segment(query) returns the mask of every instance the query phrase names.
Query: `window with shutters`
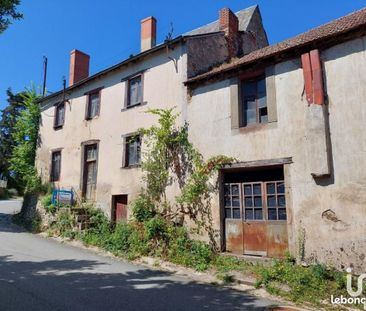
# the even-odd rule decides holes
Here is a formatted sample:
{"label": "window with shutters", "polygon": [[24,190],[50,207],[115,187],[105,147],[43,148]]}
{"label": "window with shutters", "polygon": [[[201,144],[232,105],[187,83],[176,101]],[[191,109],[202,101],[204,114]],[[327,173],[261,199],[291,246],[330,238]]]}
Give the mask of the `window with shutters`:
{"label": "window with shutters", "polygon": [[65,118],[65,103],[63,102],[61,103],[60,103],[55,107],[55,111],[54,128],[57,129],[62,128],[64,124]]}
{"label": "window with shutters", "polygon": [[143,99],[142,88],[142,75],[138,75],[128,80],[127,105],[126,103],[127,108],[142,104]]}
{"label": "window with shutters", "polygon": [[50,180],[51,182],[55,182],[60,180],[61,162],[61,151],[53,151],[51,157],[51,169]]}
{"label": "window with shutters", "polygon": [[127,167],[132,167],[137,165],[140,163],[141,153],[141,141],[140,136],[133,135],[135,136],[132,136],[126,137],[125,144],[124,165],[122,166]]}
{"label": "window with shutters", "polygon": [[265,76],[261,76],[261,77],[253,79],[241,81],[241,96],[242,100],[240,110],[241,108],[241,115],[240,126],[243,127],[250,126],[255,124],[266,123],[268,122],[268,112],[267,108],[266,87],[266,83]]}
{"label": "window with shutters", "polygon": [[86,119],[89,120],[99,115],[100,109],[100,91],[98,88],[98,90],[90,92],[86,95],[88,96],[86,114]]}

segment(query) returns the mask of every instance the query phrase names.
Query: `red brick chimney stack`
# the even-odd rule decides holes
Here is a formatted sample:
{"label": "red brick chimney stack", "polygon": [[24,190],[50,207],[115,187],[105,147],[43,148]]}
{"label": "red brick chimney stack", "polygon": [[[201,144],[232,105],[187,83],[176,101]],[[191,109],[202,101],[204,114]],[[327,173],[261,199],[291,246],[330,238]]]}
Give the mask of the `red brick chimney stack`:
{"label": "red brick chimney stack", "polygon": [[141,21],[141,52],[145,51],[152,48],[156,45],[156,26],[157,22],[155,18],[152,16],[146,18]]}
{"label": "red brick chimney stack", "polygon": [[69,82],[69,86],[71,86],[76,83],[88,77],[89,75],[89,66],[90,56],[78,50],[75,49],[71,51],[70,56]]}
{"label": "red brick chimney stack", "polygon": [[228,8],[224,8],[220,10],[219,15],[219,30],[225,32],[226,36],[232,36],[237,34],[239,29],[239,22],[237,16]]}

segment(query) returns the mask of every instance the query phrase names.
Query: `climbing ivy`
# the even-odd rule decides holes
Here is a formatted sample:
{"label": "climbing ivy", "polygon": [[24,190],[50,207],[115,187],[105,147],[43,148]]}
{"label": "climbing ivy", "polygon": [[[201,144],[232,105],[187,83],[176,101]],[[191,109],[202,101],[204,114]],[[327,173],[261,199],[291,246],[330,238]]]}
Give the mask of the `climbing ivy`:
{"label": "climbing ivy", "polygon": [[[188,123],[180,127],[176,125],[179,114],[174,113],[174,108],[169,109],[151,109],[146,112],[158,116],[158,124],[139,131],[143,139],[144,149],[141,165],[145,187],[141,191],[140,195],[135,201],[133,207],[135,217],[139,218],[143,215],[159,215],[168,221],[178,223],[182,225],[186,217],[195,223],[195,230],[201,234],[202,229],[208,233],[212,247],[216,250],[215,235],[212,224],[211,201],[212,193],[219,189],[213,177],[222,166],[234,162],[233,158],[221,155],[212,157],[205,161],[202,155],[188,139]],[[167,194],[168,188],[178,185],[180,193],[173,202],[169,201]]]}

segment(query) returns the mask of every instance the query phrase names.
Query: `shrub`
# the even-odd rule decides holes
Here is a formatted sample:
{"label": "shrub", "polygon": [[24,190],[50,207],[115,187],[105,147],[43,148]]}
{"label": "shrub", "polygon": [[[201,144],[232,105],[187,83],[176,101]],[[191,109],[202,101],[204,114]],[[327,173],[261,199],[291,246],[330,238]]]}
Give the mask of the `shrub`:
{"label": "shrub", "polygon": [[129,240],[132,232],[130,226],[126,223],[118,223],[115,227],[105,244],[105,248],[109,251],[110,251],[116,254],[125,254],[128,252],[130,244]]}
{"label": "shrub", "polygon": [[147,195],[142,192],[139,195],[136,199],[132,204],[132,212],[135,219],[139,222],[143,222],[148,220],[154,217],[155,213],[154,210],[154,206],[153,204]]}
{"label": "shrub", "polygon": [[153,240],[161,239],[165,239],[167,234],[167,226],[168,226],[166,222],[163,218],[156,216],[155,217],[148,220],[145,224],[146,235],[148,239]]}
{"label": "shrub", "polygon": [[54,225],[59,235],[63,237],[74,238],[76,234],[75,229],[76,222],[75,219],[74,215],[69,212],[68,210],[60,209],[57,215],[56,220]]}
{"label": "shrub", "polygon": [[81,234],[81,239],[87,244],[99,246],[103,247],[107,242],[111,233],[111,229],[109,220],[105,215],[102,210],[90,207],[92,208],[87,208],[87,212],[89,217],[89,221],[85,230]]}
{"label": "shrub", "polygon": [[41,200],[42,205],[47,213],[55,214],[57,210],[57,205],[56,207],[53,203],[52,205],[52,194],[46,194]]}

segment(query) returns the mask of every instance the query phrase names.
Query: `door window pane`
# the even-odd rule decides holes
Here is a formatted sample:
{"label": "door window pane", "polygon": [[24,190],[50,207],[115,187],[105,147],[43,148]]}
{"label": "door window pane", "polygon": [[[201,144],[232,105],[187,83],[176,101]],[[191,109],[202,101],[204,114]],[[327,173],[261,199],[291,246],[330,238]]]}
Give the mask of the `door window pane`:
{"label": "door window pane", "polygon": [[251,209],[245,209],[245,219],[248,220],[253,220],[253,210]]}
{"label": "door window pane", "polygon": [[282,182],[278,183],[277,184],[277,193],[284,193],[285,191],[284,183]]}
{"label": "door window pane", "polygon": [[239,195],[239,186],[237,185],[232,185],[232,194],[235,195]]}
{"label": "door window pane", "polygon": [[232,197],[232,206],[238,206],[236,207],[240,206],[240,203],[239,196],[235,197]]}
{"label": "door window pane", "polygon": [[254,200],[254,206],[257,207],[261,207],[262,205],[262,197],[255,197]]}
{"label": "door window pane", "polygon": [[279,195],[278,198],[278,205],[281,206],[285,206],[286,205],[285,202],[285,196],[281,195]]}
{"label": "door window pane", "polygon": [[240,219],[240,209],[235,209],[237,208],[233,209],[233,218],[236,219]]}
{"label": "door window pane", "polygon": [[232,218],[231,215],[231,209],[226,208],[225,211],[225,218]]}
{"label": "door window pane", "polygon": [[268,209],[268,220],[277,220],[277,212],[276,208],[272,208]]}
{"label": "door window pane", "polygon": [[254,187],[254,194],[256,195],[260,195],[261,193],[261,184],[254,184],[253,189]]}
{"label": "door window pane", "polygon": [[224,201],[225,207],[231,207],[231,200],[230,196],[225,196]]}
{"label": "door window pane", "polygon": [[276,205],[276,197],[274,196],[269,196],[267,199],[267,205],[270,207],[275,207]]}
{"label": "door window pane", "polygon": [[262,209],[256,209],[254,210],[255,214],[255,218],[256,220],[260,220],[264,218],[263,217]]}
{"label": "door window pane", "polygon": [[247,195],[251,195],[252,193],[252,186],[250,185],[244,185],[244,194]]}
{"label": "door window pane", "polygon": [[275,188],[276,190],[275,185],[274,183],[267,183],[267,194],[275,194]]}
{"label": "door window pane", "polygon": [[278,219],[281,220],[285,220],[287,219],[286,210],[285,208],[279,208],[278,211]]}
{"label": "door window pane", "polygon": [[252,207],[253,205],[252,197],[246,197],[245,200],[245,206],[248,207]]}

